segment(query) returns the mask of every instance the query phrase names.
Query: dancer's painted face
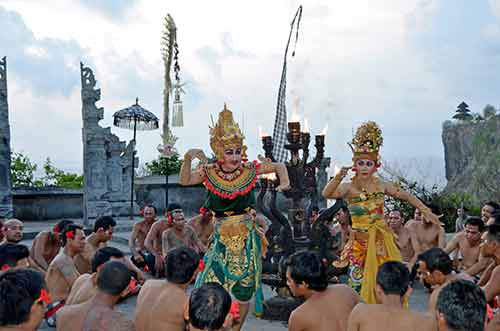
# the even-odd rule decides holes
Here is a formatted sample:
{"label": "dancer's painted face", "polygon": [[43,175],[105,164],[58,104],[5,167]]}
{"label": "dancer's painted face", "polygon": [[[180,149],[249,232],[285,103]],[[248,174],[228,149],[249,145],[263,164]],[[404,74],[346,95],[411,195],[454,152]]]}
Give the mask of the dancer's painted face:
{"label": "dancer's painted face", "polygon": [[374,173],[375,173],[377,169],[376,164],[373,160],[367,159],[359,159],[355,161],[355,167],[357,170],[357,172],[361,177],[366,178],[370,177]]}
{"label": "dancer's painted face", "polygon": [[230,172],[234,171],[240,167],[242,160],[242,152],[241,148],[229,148],[224,151],[223,166],[223,170]]}

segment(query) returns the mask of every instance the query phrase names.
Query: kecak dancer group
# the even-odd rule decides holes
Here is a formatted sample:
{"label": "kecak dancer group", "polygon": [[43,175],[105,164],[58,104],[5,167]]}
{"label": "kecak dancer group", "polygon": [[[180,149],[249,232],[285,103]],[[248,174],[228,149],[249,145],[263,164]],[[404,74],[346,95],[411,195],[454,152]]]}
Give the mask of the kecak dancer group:
{"label": "kecak dancer group", "polygon": [[[380,265],[388,261],[401,261],[401,254],[396,244],[394,235],[384,220],[384,199],[386,195],[405,200],[413,206],[421,211],[424,217],[434,223],[441,225],[437,216],[417,198],[406,192],[402,191],[394,184],[383,181],[374,175],[380,166],[380,159],[379,150],[383,143],[382,133],[376,123],[371,121],[363,124],[358,128],[350,146],[353,152],[353,166],[343,167],[340,171],[325,187],[323,191],[323,197],[331,199],[343,199],[347,201],[352,220],[352,234],[342,253],[339,261],[334,262],[334,266],[338,268],[349,267],[349,285],[355,289],[366,303],[376,303],[375,289],[376,285],[376,274]],[[350,182],[342,183],[350,169],[355,173]]]}
{"label": "kecak dancer group", "polygon": [[[262,313],[263,294],[261,286],[262,256],[265,252],[267,244],[262,225],[254,210],[255,204],[254,187],[259,175],[269,173],[276,173],[280,181],[277,191],[287,190],[290,184],[285,164],[272,163],[268,158],[261,163],[256,161],[248,162],[246,153],[247,147],[243,144],[244,137],[230,110],[225,105],[223,111],[219,113],[218,121],[210,130],[210,147],[218,160],[210,164],[201,149],[191,149],[185,155],[181,169],[180,180],[181,185],[195,185],[203,183],[207,190],[207,196],[202,209],[213,213],[215,226],[211,245],[204,257],[203,271],[198,275],[195,286],[200,287],[204,283],[214,281],[223,285],[236,300],[240,302],[240,313],[241,319],[240,328],[248,312],[249,302],[255,294],[255,310],[257,315]],[[195,157],[202,162],[193,172],[190,165]]]}

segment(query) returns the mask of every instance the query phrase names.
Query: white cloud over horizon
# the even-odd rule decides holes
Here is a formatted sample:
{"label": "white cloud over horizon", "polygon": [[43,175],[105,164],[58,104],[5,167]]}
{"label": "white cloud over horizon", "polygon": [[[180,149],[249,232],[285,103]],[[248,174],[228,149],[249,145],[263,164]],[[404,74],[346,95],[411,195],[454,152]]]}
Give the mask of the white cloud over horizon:
{"label": "white cloud over horizon", "polygon": [[[226,101],[239,122],[243,120],[250,156],[262,153],[257,130],[258,124],[271,133],[285,44],[291,20],[299,1],[225,1],[211,2],[189,1],[173,3],[139,0],[101,2],[92,0],[50,0],[50,6],[30,0],[0,0],[0,56],[8,55],[9,101],[13,150],[24,152],[39,164],[49,155],[55,165],[66,170],[81,171],[82,163],[79,61],[92,67],[102,93],[99,105],[105,107],[105,118],[100,125],[111,126],[113,112],[131,104],[138,95],[143,106],[162,118],[163,66],[159,49],[163,17],[170,12],[177,23],[180,52],[181,77],[188,82],[184,98],[186,127],[174,130],[179,137],[178,148],[183,151],[190,147],[203,147],[208,154],[208,132],[209,114],[216,116]],[[313,134],[321,131],[325,124],[329,125],[326,152],[339,164],[349,163],[350,155],[346,144],[358,124],[369,119],[377,121],[382,127],[385,140],[382,155],[386,162],[404,167],[417,163],[429,170],[430,177],[443,179],[444,167],[441,127],[443,121],[450,118],[457,104],[464,99],[477,113],[487,104],[500,105],[500,99],[492,87],[500,82],[495,70],[500,56],[500,1],[433,0],[337,1],[311,1],[303,1],[304,10],[295,58],[289,60],[287,99],[290,117],[295,99],[300,101],[299,114],[307,117]],[[138,154],[142,163],[155,158],[160,131],[138,133]],[[131,131],[111,128],[122,139],[131,140]]]}

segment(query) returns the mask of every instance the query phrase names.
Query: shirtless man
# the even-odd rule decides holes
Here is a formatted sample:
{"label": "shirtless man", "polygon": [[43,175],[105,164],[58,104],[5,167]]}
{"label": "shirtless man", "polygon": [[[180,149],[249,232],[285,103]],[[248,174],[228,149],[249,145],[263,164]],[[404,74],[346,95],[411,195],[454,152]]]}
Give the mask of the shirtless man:
{"label": "shirtless man", "polygon": [[422,281],[425,282],[434,288],[429,299],[428,311],[432,314],[435,312],[437,298],[442,288],[450,282],[457,279],[462,279],[473,280],[470,276],[464,273],[458,274],[453,272],[453,263],[448,254],[441,249],[436,247],[428,250],[418,256],[418,273]]}
{"label": "shirtless man", "polygon": [[410,232],[412,246],[415,253],[413,260],[409,264],[413,265],[415,261],[417,256],[423,252],[428,250],[433,247],[444,248],[445,246],[445,232],[442,226],[435,224],[428,220],[423,216],[421,222],[415,221],[408,226],[407,227]]}
{"label": "shirtless man", "polygon": [[113,229],[116,225],[116,221],[110,216],[102,216],[95,221],[94,226],[93,232],[87,237],[85,246],[84,251],[79,254],[74,258],[76,267],[80,274],[87,273],[91,273],[91,264],[92,258],[96,250],[102,247],[106,247],[108,241],[112,239]]}
{"label": "shirtless man", "polygon": [[63,249],[54,259],[50,264],[46,276],[46,282],[53,301],[48,307],[47,318],[47,323],[54,328],[56,321],[56,314],[59,309],[63,307],[65,301],[69,295],[72,285],[80,275],[76,268],[74,261],[74,257],[83,251],[85,246],[85,235],[81,226],[76,224],[70,224],[61,232]]}
{"label": "shirtless man", "polygon": [[174,249],[168,252],[166,259],[166,269],[165,267],[166,280],[148,280],[140,291],[137,301],[135,323],[137,331],[154,331],[158,330],[171,331],[185,331],[184,308],[188,301],[188,297],[186,291],[190,283],[195,279],[200,261],[199,256],[194,250],[184,247]]}
{"label": "shirtless man", "polygon": [[349,319],[348,331],[389,331],[412,330],[428,331],[435,330],[435,323],[431,317],[427,315],[411,311],[404,307],[404,302],[409,298],[411,291],[409,284],[409,272],[407,268],[402,262],[391,261],[383,264],[379,267],[377,275],[376,295],[378,304],[367,304],[361,303],[356,306],[352,312]]}
{"label": "shirtless man", "polygon": [[40,271],[44,273],[47,271],[49,265],[55,257],[59,252],[61,247],[61,233],[66,225],[74,223],[69,220],[62,220],[55,225],[51,231],[43,231],[37,234],[33,242],[30,252],[31,262],[33,267]]}
{"label": "shirtless man", "polygon": [[162,251],[162,238],[163,232],[172,226],[172,219],[171,211],[177,209],[182,209],[180,205],[175,203],[170,203],[167,209],[167,219],[159,220],[154,223],[151,227],[147,235],[145,240],[144,245],[149,254],[152,254],[154,258],[154,268],[150,270],[152,274],[158,277],[162,276],[164,273],[164,257]]}
{"label": "shirtless man", "polygon": [[115,310],[115,306],[122,296],[126,295],[128,285],[131,279],[131,272],[123,263],[116,261],[110,261],[104,264],[97,277],[97,292],[89,301],[77,305],[67,306],[61,311],[57,325],[57,331],[89,330],[131,331],[135,330],[133,322],[127,319],[124,314]]}
{"label": "shirtless man", "polygon": [[145,240],[147,235],[156,219],[156,215],[157,209],[152,205],[146,205],[143,210],[144,220],[140,222],[134,224],[131,236],[128,243],[130,250],[132,254],[132,262],[138,267],[142,269],[147,265],[150,270],[154,270],[154,256],[148,253],[145,247]]}
{"label": "shirtless man", "polygon": [[464,330],[469,331],[483,331],[485,326],[486,314],[486,303],[484,295],[478,286],[469,281],[463,280],[456,280],[443,287],[437,299],[436,310],[432,313],[436,318],[438,326],[438,331]]}
{"label": "shirtless man", "polygon": [[25,268],[29,267],[29,250],[25,245],[9,243],[5,243],[7,244],[0,245],[0,273],[12,269],[16,269]]}
{"label": "shirtless man", "polygon": [[478,284],[478,285],[483,287],[487,302],[492,301],[494,297],[500,295],[500,225],[495,224],[488,227],[487,231],[483,236],[483,242],[481,245],[481,256],[492,259],[492,263],[484,272]]}
{"label": "shirtless man", "polygon": [[209,246],[210,241],[214,228],[212,212],[205,212],[193,218],[188,221],[188,225],[196,232],[197,236],[201,242],[205,247]]}
{"label": "shirtless man", "polygon": [[117,260],[123,263],[124,261],[124,255],[120,250],[113,247],[104,247],[97,250],[92,259],[92,274],[82,274],[74,283],[71,289],[71,291],[66,301],[66,305],[70,305],[79,304],[87,301],[97,293],[97,272],[105,263],[111,260]]}
{"label": "shirtless man", "polygon": [[417,208],[416,208],[414,212],[414,218],[409,220],[410,221],[406,222],[405,227],[409,227],[416,223],[421,223],[423,220],[423,216],[421,211]]}
{"label": "shirtless man", "polygon": [[500,210],[500,206],[498,203],[491,201],[490,202],[486,202],[483,206],[481,210],[481,217],[484,223],[486,224],[494,212]]}
{"label": "shirtless man", "polygon": [[394,234],[398,248],[399,248],[404,262],[408,265],[414,258],[415,254],[411,240],[411,237],[409,229],[403,226],[403,220],[401,216],[401,212],[398,210],[394,210],[389,213],[389,219],[388,224]]}
{"label": "shirtless man", "polygon": [[326,272],[326,268],[317,254],[309,251],[301,251],[292,255],[288,261],[286,274],[288,286],[295,297],[303,297],[307,300],[292,312],[289,319],[289,325],[288,330],[293,331],[323,331],[336,330],[345,331],[348,327],[348,319],[351,312],[361,299],[355,291],[346,285],[335,285],[328,287],[328,282]]}
{"label": "shirtless man", "polygon": [[466,220],[464,231],[457,233],[451,241],[447,245],[444,251],[448,254],[452,254],[453,252],[458,251],[458,254],[462,257],[462,261],[454,268],[459,272],[464,271],[470,275],[473,276],[484,270],[488,264],[488,259],[480,257],[480,251],[481,237],[485,229],[485,226],[481,218],[477,217],[470,217]]}
{"label": "shirtless man", "polygon": [[3,241],[0,244],[8,243],[12,243],[16,244],[20,242],[23,238],[23,232],[24,226],[22,222],[20,220],[16,219],[8,219],[4,224],[2,230],[4,237]]}
{"label": "shirtless man", "polygon": [[332,230],[332,235],[337,236],[335,235],[340,235],[340,241],[338,242],[338,246],[334,247],[336,251],[340,253],[344,248],[350,237],[351,229],[349,216],[349,212],[347,208],[348,207],[344,207],[339,210],[335,216],[335,220],[337,221]]}
{"label": "shirtless man", "polygon": [[50,299],[45,288],[45,283],[42,274],[32,269],[20,269],[8,271],[0,275],[0,331],[36,331],[43,320],[47,304]]}
{"label": "shirtless man", "polygon": [[163,256],[167,256],[167,253],[172,249],[184,246],[195,250],[199,254],[206,252],[206,248],[203,244],[198,238],[194,230],[188,225],[186,223],[182,209],[175,209],[171,211],[172,219],[172,227],[163,232],[162,237],[162,252]]}

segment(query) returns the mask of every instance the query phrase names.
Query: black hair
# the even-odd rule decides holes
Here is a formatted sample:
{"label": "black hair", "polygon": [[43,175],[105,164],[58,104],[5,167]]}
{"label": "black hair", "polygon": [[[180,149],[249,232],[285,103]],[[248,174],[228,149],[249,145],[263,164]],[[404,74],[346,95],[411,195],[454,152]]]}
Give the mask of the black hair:
{"label": "black hair", "polygon": [[486,317],[486,301],[484,293],[480,287],[469,281],[460,279],[452,282],[443,287],[438,296],[436,307],[438,312],[443,314],[449,329],[461,331],[483,331]]}
{"label": "black hair", "polygon": [[498,243],[500,243],[500,224],[493,224],[487,227],[487,236],[492,239]]}
{"label": "black hair", "polygon": [[494,217],[494,223],[492,224],[500,225],[500,210],[495,211],[492,215],[493,219]]}
{"label": "black hair", "polygon": [[479,217],[473,216],[469,216],[471,217],[468,217],[465,223],[465,225],[477,226],[479,231],[480,232],[484,232],[485,228],[485,224],[481,218]]}
{"label": "black hair", "polygon": [[116,225],[116,221],[110,216],[102,216],[97,219],[94,224],[94,232],[96,232],[101,228],[105,231],[112,227],[115,227]]}
{"label": "black hair", "polygon": [[120,250],[116,248],[112,247],[103,247],[99,249],[98,249],[94,255],[91,262],[92,270],[93,273],[97,272],[97,269],[102,265],[111,259],[112,257],[117,258],[123,258],[124,256],[123,252]]}
{"label": "black hair", "polygon": [[62,237],[61,235],[62,247],[66,246],[67,240],[67,232],[68,232],[72,231],[74,235],[76,235],[76,231],[79,230],[83,231],[83,227],[81,225],[72,223],[65,226],[61,233]]}
{"label": "black hair", "polygon": [[168,281],[177,284],[184,284],[189,283],[197,269],[199,264],[200,258],[199,254],[191,248],[184,247],[181,247],[170,250],[165,258],[165,276]]}
{"label": "black hair", "polygon": [[394,212],[396,212],[400,214],[401,217],[402,215],[402,213],[400,209],[395,208],[395,209],[390,210],[389,213]]}
{"label": "black hair", "polygon": [[447,253],[440,248],[434,247],[422,253],[418,256],[418,260],[425,262],[428,271],[432,273],[433,271],[437,270],[441,272],[445,275],[447,275],[451,273],[453,269],[453,264],[451,259]]}
{"label": "black hair", "polygon": [[127,287],[131,281],[132,273],[124,263],[117,261],[109,261],[104,264],[102,268],[97,274],[97,286],[99,290],[107,294],[114,296],[120,295]]}
{"label": "black hair", "polygon": [[402,263],[398,261],[390,261],[384,263],[379,267],[376,278],[376,282],[382,289],[386,295],[397,295],[403,297],[407,290],[408,290],[410,278],[410,274],[407,267]]}
{"label": "black hair", "polygon": [[27,246],[20,244],[8,243],[4,243],[6,244],[0,245],[0,266],[7,265],[11,267],[15,267],[18,261],[25,258],[29,258],[29,250]]}
{"label": "black hair", "polygon": [[167,213],[177,209],[182,209],[182,206],[180,204],[176,203],[170,203],[167,208]]}
{"label": "black hair", "polygon": [[67,225],[75,223],[73,221],[69,220],[61,220],[55,224],[55,227],[57,227],[60,233],[61,232],[62,232]]}
{"label": "black hair", "polygon": [[291,278],[297,283],[301,283],[303,282],[307,284],[309,289],[317,291],[324,291],[328,286],[328,281],[325,266],[317,253],[310,251],[299,251],[290,256],[287,262],[287,268],[290,272]]}
{"label": "black hair", "polygon": [[221,329],[231,306],[231,298],[228,292],[218,283],[209,282],[204,284],[199,288],[194,289],[191,294],[189,300],[189,323],[194,327],[202,330],[213,331]]}
{"label": "black hair", "polygon": [[0,326],[12,326],[19,325],[28,321],[31,313],[31,309],[36,300],[40,297],[41,291],[45,286],[44,276],[40,272],[26,268],[24,269],[10,270],[0,275]]}
{"label": "black hair", "polygon": [[489,201],[483,204],[486,205],[493,207],[494,211],[496,211],[500,210],[500,204],[496,202],[492,201]]}
{"label": "black hair", "polygon": [[146,208],[154,208],[152,209],[156,212],[154,213],[157,214],[157,208],[152,204],[146,204],[143,208],[144,211]]}

